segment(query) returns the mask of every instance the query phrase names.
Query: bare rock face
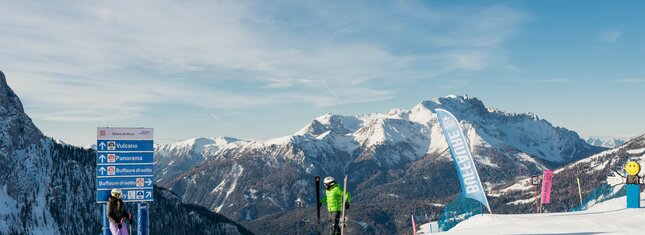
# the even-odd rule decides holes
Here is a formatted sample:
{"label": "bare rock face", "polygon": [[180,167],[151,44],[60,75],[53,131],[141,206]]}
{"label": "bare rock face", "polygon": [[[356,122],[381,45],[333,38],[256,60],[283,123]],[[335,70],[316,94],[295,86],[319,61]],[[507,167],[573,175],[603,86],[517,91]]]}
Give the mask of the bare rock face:
{"label": "bare rock face", "polygon": [[42,140],[44,136],[37,127],[36,128],[32,121],[25,113],[21,101],[11,88],[7,84],[4,74],[0,70],[0,141],[0,148],[6,151],[5,156],[13,149],[24,149],[32,147],[32,145],[42,145]]}

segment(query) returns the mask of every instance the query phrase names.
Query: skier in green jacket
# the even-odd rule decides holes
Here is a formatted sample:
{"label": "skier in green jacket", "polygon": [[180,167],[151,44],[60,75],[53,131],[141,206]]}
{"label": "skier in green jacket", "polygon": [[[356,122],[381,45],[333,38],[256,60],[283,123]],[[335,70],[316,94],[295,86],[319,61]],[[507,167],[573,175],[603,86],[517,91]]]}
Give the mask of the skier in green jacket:
{"label": "skier in green jacket", "polygon": [[[343,194],[343,190],[333,177],[326,177],[324,180],[324,184],[326,189],[325,194],[321,201],[320,206],[326,203],[328,209],[330,220],[330,235],[340,235],[340,219],[343,207],[342,198]],[[350,195],[348,191],[346,194],[345,206],[344,204],[345,209],[349,209],[350,205]]]}

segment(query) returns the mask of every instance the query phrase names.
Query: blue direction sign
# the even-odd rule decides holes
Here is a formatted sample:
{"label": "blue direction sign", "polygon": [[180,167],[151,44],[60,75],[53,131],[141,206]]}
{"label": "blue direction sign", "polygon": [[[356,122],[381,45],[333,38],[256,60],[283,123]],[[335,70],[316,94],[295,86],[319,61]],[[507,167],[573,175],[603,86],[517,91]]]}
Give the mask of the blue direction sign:
{"label": "blue direction sign", "polygon": [[152,177],[121,177],[119,178],[97,178],[97,189],[108,189],[110,190],[114,188],[141,188],[141,189],[145,188],[152,189],[153,187],[153,182]]}
{"label": "blue direction sign", "polygon": [[[126,188],[122,189],[123,195],[122,193],[121,199],[125,202],[133,202],[150,201],[154,201],[154,189],[142,189]],[[109,196],[111,192],[111,189],[99,189],[97,192],[97,203],[106,203]]]}
{"label": "blue direction sign", "polygon": [[122,201],[129,202],[153,201],[154,197],[153,193],[154,177],[154,130],[150,128],[97,128],[97,164],[96,173],[97,203],[106,203],[112,189],[118,188],[122,190]]}
{"label": "blue direction sign", "polygon": [[154,147],[153,140],[97,140],[97,151],[101,152],[108,151],[154,151]]}
{"label": "blue direction sign", "polygon": [[112,177],[135,176],[148,176],[152,177],[153,175],[154,167],[152,163],[144,165],[101,165],[97,166],[97,178]]}
{"label": "blue direction sign", "polygon": [[128,164],[132,164],[153,163],[154,161],[154,152],[102,152],[97,155],[97,161],[98,165],[111,165]]}

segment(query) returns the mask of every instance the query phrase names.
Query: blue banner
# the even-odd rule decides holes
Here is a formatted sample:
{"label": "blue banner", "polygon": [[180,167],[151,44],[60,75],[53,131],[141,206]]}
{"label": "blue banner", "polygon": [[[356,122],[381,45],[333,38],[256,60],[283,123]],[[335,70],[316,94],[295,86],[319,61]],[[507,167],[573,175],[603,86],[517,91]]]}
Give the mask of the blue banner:
{"label": "blue banner", "polygon": [[145,176],[153,177],[154,164],[148,164],[146,165],[103,165],[97,166],[97,178],[111,177],[128,176],[132,176],[147,177]]}
{"label": "blue banner", "polygon": [[[131,202],[150,201],[154,201],[154,189],[122,189],[122,194],[121,199],[125,202]],[[97,203],[106,203],[108,198],[111,193],[111,189],[97,189]]]}
{"label": "blue banner", "polygon": [[97,140],[97,152],[116,151],[154,151],[154,147],[153,140]]}
{"label": "blue banner", "polygon": [[148,188],[152,189],[153,183],[152,177],[113,177],[111,178],[97,178],[97,189],[103,189],[124,188]]}
{"label": "blue banner", "polygon": [[448,144],[455,165],[459,176],[464,196],[478,201],[485,205],[492,214],[490,207],[481,182],[466,139],[457,119],[449,112],[443,109],[434,109],[443,131],[444,136]]}
{"label": "blue banner", "polygon": [[101,152],[97,154],[97,161],[98,165],[110,165],[129,164],[154,163],[154,152]]}

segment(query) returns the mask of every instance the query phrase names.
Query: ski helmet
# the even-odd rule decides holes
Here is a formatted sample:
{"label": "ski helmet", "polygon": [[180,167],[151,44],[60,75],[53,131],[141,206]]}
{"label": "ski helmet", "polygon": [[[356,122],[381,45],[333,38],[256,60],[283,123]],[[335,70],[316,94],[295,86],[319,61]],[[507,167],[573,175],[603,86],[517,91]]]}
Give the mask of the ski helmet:
{"label": "ski helmet", "polygon": [[324,184],[326,189],[330,189],[335,183],[335,179],[333,177],[329,176],[324,179]]}
{"label": "ski helmet", "polygon": [[114,188],[111,192],[111,194],[113,197],[120,198],[120,197],[122,194],[122,190],[118,188]]}

